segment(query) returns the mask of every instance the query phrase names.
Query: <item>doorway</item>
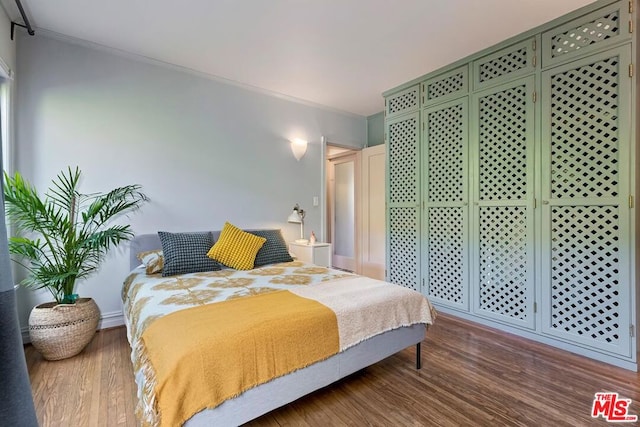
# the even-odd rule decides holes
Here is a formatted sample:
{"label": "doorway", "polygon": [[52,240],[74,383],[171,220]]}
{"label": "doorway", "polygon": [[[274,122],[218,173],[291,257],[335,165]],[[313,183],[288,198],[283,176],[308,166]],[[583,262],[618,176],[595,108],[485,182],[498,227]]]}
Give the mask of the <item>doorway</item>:
{"label": "doorway", "polygon": [[359,274],[385,281],[386,257],[386,201],[385,192],[386,178],[385,174],[386,166],[386,149],[385,144],[364,148],[361,152],[361,203],[360,228],[361,242],[359,250]]}
{"label": "doorway", "polygon": [[359,180],[360,152],[346,148],[331,145],[327,145],[327,234],[332,247],[332,267],[358,273],[359,269],[358,260],[358,240]]}

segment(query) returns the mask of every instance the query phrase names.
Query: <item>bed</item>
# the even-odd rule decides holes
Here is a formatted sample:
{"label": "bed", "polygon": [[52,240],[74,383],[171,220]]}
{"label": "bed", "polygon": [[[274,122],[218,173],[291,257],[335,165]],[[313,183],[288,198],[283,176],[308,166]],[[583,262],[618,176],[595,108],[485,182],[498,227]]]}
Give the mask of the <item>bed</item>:
{"label": "bed", "polygon": [[[157,233],[135,236],[130,245],[130,273],[124,281],[122,292],[123,309],[138,392],[137,414],[143,425],[173,425],[183,423],[187,426],[240,425],[349,375],[410,346],[417,345],[416,365],[420,368],[420,343],[424,338],[427,326],[435,320],[435,312],[429,302],[417,292],[376,280],[333,269],[306,264],[295,260],[266,264],[247,270],[224,268],[214,271],[191,272],[164,277],[161,273],[147,274],[147,267],[140,262],[140,254],[159,252],[165,246]],[[229,313],[262,311],[264,306],[276,306],[283,299],[291,299],[291,310],[306,310],[299,302],[311,304],[333,315],[337,328],[312,324],[311,333],[287,332],[284,338],[265,338],[269,344],[254,344],[260,350],[279,342],[297,347],[269,352],[286,351],[285,359],[295,359],[298,352],[313,352],[314,361],[284,368],[267,380],[256,380],[212,403],[193,403],[197,409],[176,408],[182,415],[173,415],[163,402],[178,401],[185,405],[205,394],[198,387],[220,390],[246,380],[234,377],[236,369],[247,376],[263,368],[252,358],[248,364],[258,368],[221,369],[222,363],[234,364],[236,359],[246,359],[245,352],[256,353],[247,343],[256,340],[257,330],[269,327],[273,319],[259,321],[259,315],[248,314],[246,322],[252,322],[246,337],[226,348],[240,350],[241,356],[228,359],[230,353],[216,344],[201,344],[209,332],[244,337],[245,331],[224,332],[228,324],[240,329],[246,320],[237,320]],[[172,352],[179,353],[178,362],[165,363],[176,370],[192,363],[191,371],[166,374],[159,359]],[[406,301],[396,303],[396,311],[384,316],[381,304],[388,305],[386,292],[396,293]],[[303,328],[305,315],[292,311],[287,322],[294,328]],[[269,230],[268,236],[273,236],[286,248],[279,230]],[[202,321],[200,316],[210,316],[213,309],[218,310],[216,320]],[[206,232],[214,243],[220,238],[220,231]],[[334,343],[325,346],[336,349],[321,354],[325,341]],[[202,366],[203,360],[213,359],[211,369]],[[287,314],[288,308],[267,309]],[[270,360],[268,370],[278,370]],[[295,334],[301,335],[299,344],[295,344]],[[211,384],[213,377],[224,385]],[[287,329],[287,325],[274,327],[278,330]],[[190,346],[203,348],[191,351]],[[225,307],[231,310],[220,314]],[[195,331],[199,325],[204,331]]]}

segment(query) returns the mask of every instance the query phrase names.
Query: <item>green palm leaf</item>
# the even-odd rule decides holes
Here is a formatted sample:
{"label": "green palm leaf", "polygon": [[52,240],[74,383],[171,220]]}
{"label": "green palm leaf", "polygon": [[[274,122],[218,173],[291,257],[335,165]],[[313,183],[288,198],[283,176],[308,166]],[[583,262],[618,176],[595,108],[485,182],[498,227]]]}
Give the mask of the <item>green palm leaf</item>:
{"label": "green palm leaf", "polygon": [[117,188],[106,193],[86,194],[80,193],[78,189],[81,178],[80,168],[69,168],[65,171],[60,172],[43,198],[18,172],[14,176],[4,175],[5,216],[15,225],[19,235],[11,238],[9,242],[9,251],[15,256],[14,261],[26,268],[30,274],[21,284],[36,289],[47,288],[59,303],[74,293],[76,282],[96,272],[110,249],[134,236],[129,225],[108,225],[118,217],[137,210],[149,199],[140,191],[140,185],[130,185]]}

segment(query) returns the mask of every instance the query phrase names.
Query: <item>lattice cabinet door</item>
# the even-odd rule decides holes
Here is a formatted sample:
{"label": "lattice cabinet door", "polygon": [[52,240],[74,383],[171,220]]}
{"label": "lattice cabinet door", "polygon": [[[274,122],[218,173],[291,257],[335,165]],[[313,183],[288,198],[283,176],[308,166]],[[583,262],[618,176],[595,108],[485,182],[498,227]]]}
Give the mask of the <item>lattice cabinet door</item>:
{"label": "lattice cabinet door", "polygon": [[420,107],[420,85],[416,85],[389,96],[385,100],[385,117],[390,118],[409,113],[418,111]]}
{"label": "lattice cabinet door", "polygon": [[385,122],[385,134],[387,145],[387,281],[420,291],[420,238],[419,234],[420,218],[419,202],[420,194],[419,169],[420,165],[419,148],[420,124],[420,112],[415,112]]}
{"label": "lattice cabinet door", "polygon": [[561,339],[625,357],[634,357],[630,334],[631,316],[630,243],[631,225],[629,204],[631,151],[630,146],[632,83],[627,71],[631,58],[631,47],[627,45],[546,71],[542,75],[543,102],[542,143],[542,303],[542,332]]}
{"label": "lattice cabinet door", "polygon": [[387,281],[421,292],[420,279],[420,266],[419,262],[420,252],[419,229],[419,210],[415,207],[390,207],[387,213],[388,228],[387,257]]}
{"label": "lattice cabinet door", "polygon": [[422,262],[425,288],[424,292],[435,303],[450,307],[468,311],[469,278],[468,232],[468,97],[463,98],[426,109],[423,113],[423,143],[422,148],[423,198],[425,205],[423,220],[424,233]]}
{"label": "lattice cabinet door", "polygon": [[469,88],[469,69],[467,64],[463,66],[455,69],[429,79],[422,84],[422,105],[427,106],[448,101],[454,99],[467,95]]}
{"label": "lattice cabinet door", "polygon": [[630,10],[633,6],[634,1],[622,0],[566,23],[542,34],[543,67],[545,67],[581,57],[600,49],[605,49],[615,44],[631,38],[633,25]]}
{"label": "lattice cabinet door", "polygon": [[535,78],[531,76],[481,92],[473,95],[472,114],[475,119],[471,132],[473,166],[473,264],[472,268],[473,312],[505,323],[533,329],[535,325],[534,310],[534,167],[535,133],[535,108],[533,98]]}
{"label": "lattice cabinet door", "polygon": [[535,36],[481,58],[473,62],[473,71],[474,89],[477,90],[519,78],[534,72],[539,61],[538,56],[538,42]]}

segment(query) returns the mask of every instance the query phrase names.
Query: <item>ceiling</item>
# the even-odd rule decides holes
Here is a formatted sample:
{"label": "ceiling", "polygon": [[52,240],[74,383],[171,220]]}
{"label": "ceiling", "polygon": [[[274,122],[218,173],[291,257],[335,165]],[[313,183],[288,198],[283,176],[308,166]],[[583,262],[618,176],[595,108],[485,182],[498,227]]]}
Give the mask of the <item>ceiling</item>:
{"label": "ceiling", "polygon": [[[210,0],[108,0],[21,0],[32,27],[53,32],[161,61],[265,91],[364,116],[375,114],[383,109],[382,92],[590,3],[592,0]],[[10,17],[18,22],[22,22],[13,0],[0,0]]]}

